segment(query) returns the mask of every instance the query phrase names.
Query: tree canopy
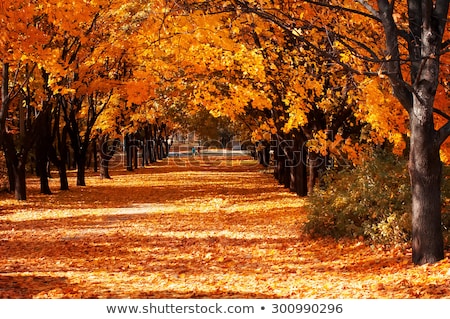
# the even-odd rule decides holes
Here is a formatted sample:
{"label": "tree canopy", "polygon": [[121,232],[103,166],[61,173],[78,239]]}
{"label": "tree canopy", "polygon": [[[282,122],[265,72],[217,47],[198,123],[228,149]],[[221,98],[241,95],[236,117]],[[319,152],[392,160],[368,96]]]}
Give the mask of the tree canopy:
{"label": "tree canopy", "polygon": [[[0,3],[0,57],[2,65],[2,81],[0,119],[0,139],[7,163],[11,189],[18,199],[26,199],[25,168],[30,152],[34,152],[40,168],[44,192],[51,192],[45,185],[45,163],[51,161],[59,168],[63,189],[69,186],[63,180],[71,151],[78,170],[77,185],[85,185],[84,174],[89,149],[99,141],[113,143],[119,138],[152,140],[148,148],[164,153],[171,130],[194,123],[207,112],[219,122],[245,127],[255,142],[276,143],[278,165],[276,173],[285,184],[302,195],[312,191],[321,157],[332,156],[338,164],[344,162],[358,165],[375,146],[390,147],[395,154],[408,153],[413,197],[413,260],[418,264],[437,261],[443,257],[442,239],[440,235],[440,204],[441,162],[450,162],[450,145],[446,138],[450,135],[449,97],[450,43],[448,18],[449,0],[388,0],[278,1],[258,0],[204,1],[80,0],[68,2],[59,0],[35,1],[6,1]],[[298,153],[307,154],[307,159],[297,159]],[[308,175],[308,187],[302,187]],[[101,161],[106,164],[109,154]]]}

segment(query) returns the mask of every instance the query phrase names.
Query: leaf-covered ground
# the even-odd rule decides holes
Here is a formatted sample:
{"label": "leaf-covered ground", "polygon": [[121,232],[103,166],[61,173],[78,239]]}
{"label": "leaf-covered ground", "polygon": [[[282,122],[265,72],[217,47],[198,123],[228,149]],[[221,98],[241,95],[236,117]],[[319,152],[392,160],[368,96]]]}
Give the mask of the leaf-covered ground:
{"label": "leaf-covered ground", "polygon": [[[330,239],[311,239],[300,231],[306,216],[303,207],[304,200],[288,192],[252,161],[246,160],[224,161],[219,158],[199,159],[185,158],[162,162],[157,165],[126,173],[123,169],[113,170],[113,180],[102,180],[93,175],[87,178],[88,187],[71,187],[70,191],[57,191],[58,179],[52,180],[53,196],[47,196],[38,194],[38,179],[30,179],[29,201],[17,202],[6,194],[0,194],[0,298],[445,298],[450,296],[450,257],[434,265],[412,266],[409,247],[391,247],[371,246],[359,241],[337,241]],[[75,184],[72,176],[69,183]]]}

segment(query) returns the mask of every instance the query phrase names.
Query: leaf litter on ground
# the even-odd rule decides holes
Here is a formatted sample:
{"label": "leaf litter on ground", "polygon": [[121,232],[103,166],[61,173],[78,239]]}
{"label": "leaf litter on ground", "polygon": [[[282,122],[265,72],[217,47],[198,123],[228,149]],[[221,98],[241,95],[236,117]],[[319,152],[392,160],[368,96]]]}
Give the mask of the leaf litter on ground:
{"label": "leaf litter on ground", "polygon": [[[298,197],[281,186],[255,162],[244,158],[198,158],[194,161],[190,158],[168,159],[155,165],[128,172],[119,168],[112,171],[113,180],[101,179],[91,171],[87,178],[88,187],[73,187],[68,191],[57,191],[58,178],[50,180],[54,195],[41,195],[37,178],[29,177],[29,201],[23,202],[12,200],[10,195],[0,193],[0,298],[448,298],[450,294],[450,255],[439,263],[417,267],[411,264],[411,251],[407,245],[377,246],[358,240],[336,240],[329,238],[311,238],[302,232],[302,225],[306,220],[305,199]],[[74,185],[73,171],[69,181]]]}

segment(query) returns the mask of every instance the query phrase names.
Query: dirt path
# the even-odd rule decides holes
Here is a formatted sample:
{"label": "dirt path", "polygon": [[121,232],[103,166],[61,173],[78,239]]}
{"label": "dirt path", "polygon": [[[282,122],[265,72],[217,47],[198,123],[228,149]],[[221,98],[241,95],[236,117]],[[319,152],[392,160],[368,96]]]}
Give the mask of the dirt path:
{"label": "dirt path", "polygon": [[[16,202],[1,194],[0,231],[0,297],[5,298],[369,298],[414,298],[421,297],[438,298],[449,296],[449,258],[434,266],[412,267],[407,248],[394,248],[370,247],[358,241],[313,240],[302,234],[301,227],[306,218],[303,208],[304,200],[286,191],[250,160],[223,161],[217,158],[210,158],[206,161],[187,159],[176,159],[130,173],[120,169],[113,171],[113,180],[101,180],[95,176],[87,178],[88,188],[73,187],[67,192],[57,192],[49,197],[38,194],[37,180],[30,180],[31,189],[27,203]],[[53,189],[58,187],[55,179]]]}

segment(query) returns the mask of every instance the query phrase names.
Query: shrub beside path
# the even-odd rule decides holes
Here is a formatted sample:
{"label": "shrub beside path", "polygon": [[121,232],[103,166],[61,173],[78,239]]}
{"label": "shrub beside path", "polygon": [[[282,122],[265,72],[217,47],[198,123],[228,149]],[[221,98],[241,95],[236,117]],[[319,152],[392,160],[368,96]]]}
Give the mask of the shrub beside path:
{"label": "shrub beside path", "polygon": [[[29,201],[17,202],[6,194],[0,194],[0,298],[448,298],[450,294],[450,257],[436,264],[416,267],[411,264],[408,246],[372,246],[357,239],[337,241],[329,238],[310,238],[301,231],[306,218],[304,200],[287,191],[252,161],[244,158],[198,158],[174,158],[131,172],[118,169],[111,171],[112,180],[102,180],[93,175],[87,178],[88,187],[73,187],[67,192],[56,191],[50,196],[39,194],[38,179],[30,178]],[[52,189],[57,190],[57,179],[52,182]]]}

